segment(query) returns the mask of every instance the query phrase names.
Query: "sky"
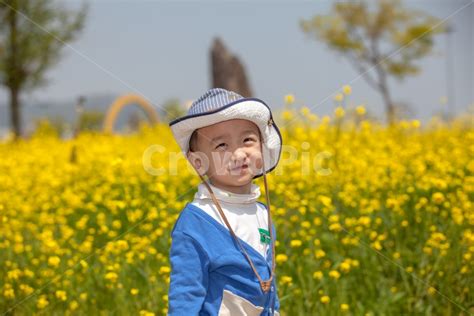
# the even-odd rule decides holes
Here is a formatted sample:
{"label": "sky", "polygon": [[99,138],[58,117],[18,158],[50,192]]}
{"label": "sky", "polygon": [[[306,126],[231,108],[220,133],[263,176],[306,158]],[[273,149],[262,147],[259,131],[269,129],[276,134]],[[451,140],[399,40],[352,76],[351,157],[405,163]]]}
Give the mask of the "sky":
{"label": "sky", "polygon": [[[299,24],[301,20],[328,13],[333,1],[142,1],[102,1],[89,1],[89,11],[85,27],[79,38],[64,48],[61,61],[46,74],[50,85],[24,95],[24,99],[33,102],[76,100],[79,95],[120,95],[137,92],[158,107],[171,98],[177,98],[183,102],[197,98],[210,88],[210,75],[209,50],[214,37],[219,36],[230,51],[238,56],[244,65],[255,96],[264,100],[273,108],[282,107],[285,94],[294,94],[298,105],[307,105],[317,115],[326,115],[334,110],[333,96],[346,84],[351,84],[353,92],[348,101],[354,105],[365,104],[369,111],[380,114],[383,109],[382,99],[363,79],[344,58],[302,32]],[[414,108],[414,117],[424,119],[441,109],[440,98],[447,96],[446,61],[448,55],[454,63],[453,82],[455,90],[454,104],[449,99],[447,107],[459,113],[474,103],[473,95],[474,5],[470,0],[422,1],[409,0],[404,2],[407,7],[422,10],[448,22],[453,26],[452,43],[448,53],[445,34],[436,38],[433,56],[421,60],[422,74],[401,81],[391,80],[389,84],[394,101],[407,103]],[[60,2],[66,7],[79,8],[82,2],[69,0]],[[0,104],[6,104],[8,100],[5,90],[0,90]]]}

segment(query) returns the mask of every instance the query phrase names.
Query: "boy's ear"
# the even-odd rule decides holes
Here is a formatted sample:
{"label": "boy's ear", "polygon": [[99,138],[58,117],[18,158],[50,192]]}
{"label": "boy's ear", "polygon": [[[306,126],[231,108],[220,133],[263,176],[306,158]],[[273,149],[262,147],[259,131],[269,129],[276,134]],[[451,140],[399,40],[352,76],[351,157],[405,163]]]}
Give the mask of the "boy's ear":
{"label": "boy's ear", "polygon": [[198,152],[187,151],[187,157],[189,161],[196,170],[200,175],[204,176],[207,170],[206,170],[204,161],[203,160],[202,153]]}

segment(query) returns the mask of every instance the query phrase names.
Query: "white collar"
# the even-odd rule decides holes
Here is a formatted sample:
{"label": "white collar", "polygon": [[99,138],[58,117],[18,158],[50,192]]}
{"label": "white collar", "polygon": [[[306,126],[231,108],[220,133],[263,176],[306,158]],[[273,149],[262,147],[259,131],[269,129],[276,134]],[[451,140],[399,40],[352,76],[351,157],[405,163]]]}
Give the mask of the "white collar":
{"label": "white collar", "polygon": [[[251,185],[250,194],[239,194],[227,191],[219,188],[215,186],[210,183],[208,183],[214,193],[217,200],[230,203],[237,204],[246,204],[255,203],[260,196],[261,192],[259,186],[253,183]],[[198,190],[193,198],[197,199],[212,199],[208,190],[204,183],[200,183],[198,186]]]}

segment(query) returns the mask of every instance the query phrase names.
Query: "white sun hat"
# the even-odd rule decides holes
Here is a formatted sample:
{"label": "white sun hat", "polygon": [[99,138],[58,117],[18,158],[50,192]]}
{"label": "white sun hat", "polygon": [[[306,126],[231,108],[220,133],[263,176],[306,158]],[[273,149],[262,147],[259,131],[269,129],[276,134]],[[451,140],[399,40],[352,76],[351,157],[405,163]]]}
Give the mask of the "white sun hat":
{"label": "white sun hat", "polygon": [[[183,153],[186,157],[189,149],[189,144],[192,133],[197,129],[232,119],[243,119],[248,120],[257,125],[261,133],[262,138],[262,146],[264,166],[266,173],[272,171],[278,163],[281,155],[282,141],[281,134],[273,119],[270,107],[261,100],[256,98],[245,98],[234,92],[219,88],[213,88],[192,103],[186,115],[170,122],[169,124],[173,134]],[[256,178],[262,176],[263,172],[253,177]]]}

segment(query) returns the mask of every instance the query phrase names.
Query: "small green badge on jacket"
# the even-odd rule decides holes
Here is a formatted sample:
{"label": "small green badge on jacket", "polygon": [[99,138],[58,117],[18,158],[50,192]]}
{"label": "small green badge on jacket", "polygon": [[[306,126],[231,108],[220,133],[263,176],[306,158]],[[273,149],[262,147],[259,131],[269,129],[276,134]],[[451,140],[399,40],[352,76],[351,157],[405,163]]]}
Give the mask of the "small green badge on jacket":
{"label": "small green badge on jacket", "polygon": [[262,229],[264,228],[259,228],[260,237],[260,241],[263,243],[270,244],[271,239],[268,230]]}

